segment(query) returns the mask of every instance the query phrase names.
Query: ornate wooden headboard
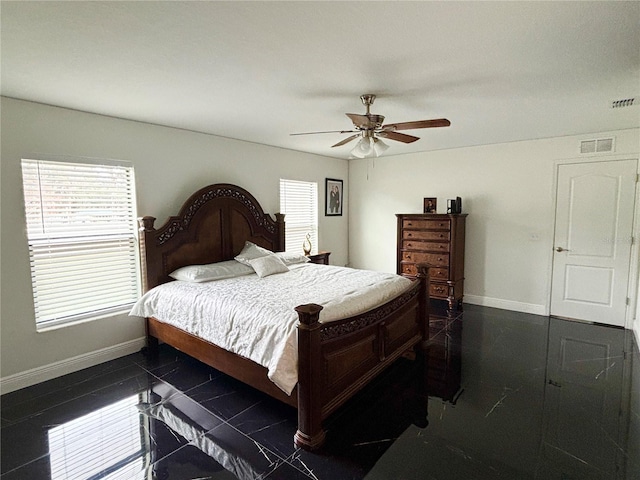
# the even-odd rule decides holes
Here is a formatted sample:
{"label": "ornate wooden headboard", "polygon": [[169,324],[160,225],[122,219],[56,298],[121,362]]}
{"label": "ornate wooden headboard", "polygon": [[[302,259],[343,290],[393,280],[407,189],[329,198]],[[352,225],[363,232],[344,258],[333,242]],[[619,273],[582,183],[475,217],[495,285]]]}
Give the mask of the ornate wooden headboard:
{"label": "ornate wooden headboard", "polygon": [[158,229],[154,228],[155,217],[146,216],[138,219],[140,228],[139,239],[144,293],[157,285],[173,280],[167,275],[176,269],[187,265],[206,264],[233,259],[242,249],[247,240],[273,251],[283,251],[285,244],[284,215],[277,213],[275,222],[262,208],[255,198],[243,188],[230,184],[213,184],[199,190],[186,201],[176,216],[172,216]]}

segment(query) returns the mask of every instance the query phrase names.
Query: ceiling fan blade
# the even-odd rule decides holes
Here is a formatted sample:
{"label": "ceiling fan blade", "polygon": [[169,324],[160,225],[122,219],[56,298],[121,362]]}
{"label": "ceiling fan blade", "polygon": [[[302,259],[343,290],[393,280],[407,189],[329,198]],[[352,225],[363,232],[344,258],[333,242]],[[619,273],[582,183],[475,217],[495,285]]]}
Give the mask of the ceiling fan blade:
{"label": "ceiling fan blade", "polygon": [[390,131],[405,130],[427,128],[441,127],[445,127],[450,126],[450,121],[446,119],[442,118],[443,119],[423,120],[419,121],[405,122],[383,125],[382,128],[384,130],[392,130]]}
{"label": "ceiling fan blade", "polygon": [[357,127],[362,126],[367,127],[370,123],[370,119],[366,116],[367,115],[346,113],[346,114]]}
{"label": "ceiling fan blade", "polygon": [[309,132],[295,133],[291,133],[290,136],[305,135],[319,134],[334,133],[338,133],[342,134],[347,133],[353,133],[357,131],[355,130],[335,130],[333,131],[323,131]]}
{"label": "ceiling fan blade", "polygon": [[382,131],[375,134],[378,136],[405,143],[411,143],[420,139],[414,136],[396,132],[392,131]]}
{"label": "ceiling fan blade", "polygon": [[334,145],[332,145],[332,148],[335,147],[341,146],[351,141],[360,136],[360,134],[355,134],[339,142]]}

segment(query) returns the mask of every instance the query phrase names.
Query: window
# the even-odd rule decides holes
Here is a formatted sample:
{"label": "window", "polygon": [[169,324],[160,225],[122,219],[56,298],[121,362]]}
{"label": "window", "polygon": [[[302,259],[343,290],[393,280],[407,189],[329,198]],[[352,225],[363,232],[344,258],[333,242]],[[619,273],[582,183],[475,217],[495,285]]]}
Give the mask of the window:
{"label": "window", "polygon": [[36,323],[38,329],[127,311],[139,295],[139,289],[135,213],[135,185],[133,168],[125,162],[78,160],[48,160],[22,159],[22,167],[25,207]]}
{"label": "window", "polygon": [[286,214],[286,241],[285,250],[289,252],[302,253],[305,237],[309,234],[313,253],[317,252],[318,244],[317,228],[318,220],[318,206],[317,183],[291,180],[280,179],[280,212]]}

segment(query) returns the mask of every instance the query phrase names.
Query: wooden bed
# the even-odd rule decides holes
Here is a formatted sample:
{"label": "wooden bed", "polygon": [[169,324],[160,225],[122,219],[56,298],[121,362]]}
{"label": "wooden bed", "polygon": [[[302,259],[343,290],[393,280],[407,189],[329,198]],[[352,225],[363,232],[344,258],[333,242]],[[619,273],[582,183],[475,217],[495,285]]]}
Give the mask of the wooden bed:
{"label": "wooden bed", "polygon": [[[267,378],[267,369],[248,359],[239,356],[172,326],[152,318],[146,320],[149,352],[154,353],[161,341],[298,409],[298,428],[294,438],[295,444],[306,449],[316,449],[324,443],[323,421],[392,362],[416,345],[425,348],[428,338],[428,286],[428,265],[420,265],[417,278],[410,290],[387,303],[363,314],[324,324],[318,321],[321,306],[312,304],[298,306],[298,383],[290,397]],[[154,228],[155,217],[140,217],[140,249],[144,291],[173,280],[167,275],[176,269],[187,265],[206,264],[233,259],[248,241],[273,251],[284,251],[284,215],[275,214],[275,220],[265,213],[254,197],[241,187],[229,184],[214,184],[198,190],[184,203],[177,216],[173,216],[160,228]]]}

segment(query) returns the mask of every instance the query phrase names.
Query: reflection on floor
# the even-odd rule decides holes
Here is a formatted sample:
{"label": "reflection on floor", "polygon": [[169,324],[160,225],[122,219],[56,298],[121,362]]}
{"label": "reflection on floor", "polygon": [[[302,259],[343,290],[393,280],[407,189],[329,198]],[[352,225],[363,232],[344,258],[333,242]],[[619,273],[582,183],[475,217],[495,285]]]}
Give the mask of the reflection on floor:
{"label": "reflection on floor", "polygon": [[640,359],[630,331],[468,305],[458,317],[434,316],[431,323],[432,344],[427,354],[414,360],[402,358],[329,420],[327,446],[315,454],[295,449],[291,441],[296,427],[296,411],[166,346],[154,362],[136,354],[2,396],[1,479],[145,479],[369,479],[489,479],[628,480],[640,478]]}

